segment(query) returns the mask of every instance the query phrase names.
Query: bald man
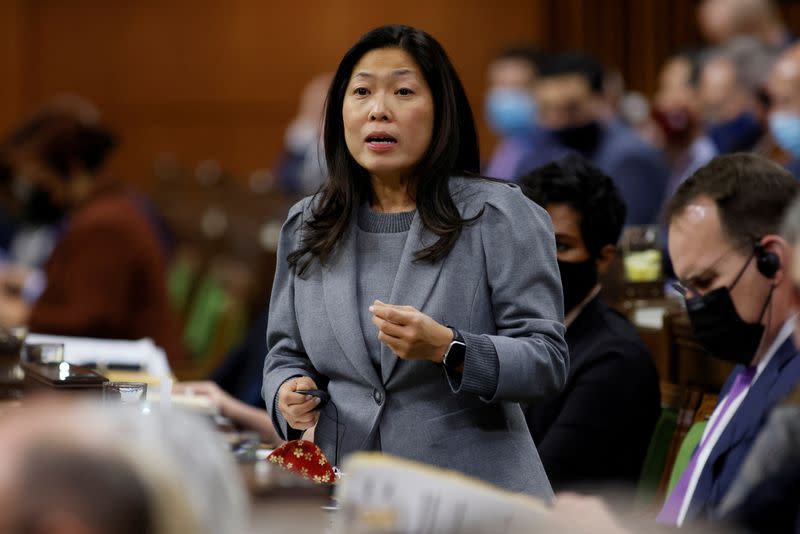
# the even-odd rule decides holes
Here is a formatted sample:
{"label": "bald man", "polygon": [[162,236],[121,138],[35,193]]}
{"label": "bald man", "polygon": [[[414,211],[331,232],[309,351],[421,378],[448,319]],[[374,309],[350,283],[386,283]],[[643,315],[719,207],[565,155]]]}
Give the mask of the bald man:
{"label": "bald man", "polygon": [[722,44],[738,36],[751,36],[779,49],[783,49],[791,45],[794,38],[787,29],[774,2],[770,0],[703,0],[698,9],[698,20],[702,33],[709,42],[716,45]]}
{"label": "bald man", "polygon": [[800,178],[800,45],[795,45],[782,54],[772,70],[767,87],[771,103],[769,119],[770,132],[777,143],[792,158],[787,165],[788,170],[796,177]]}

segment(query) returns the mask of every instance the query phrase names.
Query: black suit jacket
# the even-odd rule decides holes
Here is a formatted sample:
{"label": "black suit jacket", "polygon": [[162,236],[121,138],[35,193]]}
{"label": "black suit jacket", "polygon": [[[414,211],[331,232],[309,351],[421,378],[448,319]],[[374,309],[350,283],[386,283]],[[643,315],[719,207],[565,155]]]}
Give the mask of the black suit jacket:
{"label": "black suit jacket", "polygon": [[569,347],[570,365],[566,386],[559,396],[529,407],[526,414],[528,425],[554,490],[572,489],[586,485],[632,483],[637,481],[653,429],[660,413],[660,397],[658,376],[649,352],[632,324],[597,298],[593,298],[567,330],[565,338]]}

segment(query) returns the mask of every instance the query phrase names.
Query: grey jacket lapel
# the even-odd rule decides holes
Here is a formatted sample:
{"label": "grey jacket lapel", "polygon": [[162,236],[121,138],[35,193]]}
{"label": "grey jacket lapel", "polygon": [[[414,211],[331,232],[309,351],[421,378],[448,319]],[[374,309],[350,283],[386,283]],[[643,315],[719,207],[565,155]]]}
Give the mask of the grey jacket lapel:
{"label": "grey jacket lapel", "polygon": [[[443,261],[439,261],[434,264],[414,261],[416,252],[433,244],[439,238],[425,228],[418,213],[414,217],[404,248],[392,290],[389,304],[412,306],[419,310],[423,309],[431,292],[439,277]],[[381,368],[383,383],[387,383],[399,359],[387,346],[381,344]]]}
{"label": "grey jacket lapel", "polygon": [[334,333],[342,351],[366,381],[378,387],[381,383],[366,347],[357,309],[357,289],[356,238],[353,225],[340,242],[339,248],[323,268],[323,290],[326,311]]}

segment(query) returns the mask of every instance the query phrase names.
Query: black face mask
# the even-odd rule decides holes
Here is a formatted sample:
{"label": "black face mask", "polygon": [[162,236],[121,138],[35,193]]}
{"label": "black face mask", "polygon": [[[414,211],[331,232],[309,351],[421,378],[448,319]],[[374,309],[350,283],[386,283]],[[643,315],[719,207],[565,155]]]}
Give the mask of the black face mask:
{"label": "black face mask", "polygon": [[600,140],[601,133],[602,133],[600,124],[596,121],[592,121],[578,126],[571,126],[550,131],[562,145],[566,147],[584,154],[590,154],[594,152]]}
{"label": "black face mask", "polygon": [[48,225],[57,223],[64,217],[65,213],[63,209],[53,202],[52,197],[49,191],[35,185],[28,193],[24,201],[23,208],[23,218],[25,222],[33,224],[41,224]]}
{"label": "black face mask", "polygon": [[567,262],[558,260],[558,265],[561,276],[564,299],[564,309],[567,313],[573,309],[585,299],[588,294],[596,285],[598,279],[595,260],[591,259],[581,262]]}
{"label": "black face mask", "polygon": [[754,323],[746,323],[739,315],[730,296],[730,291],[737,283],[752,259],[752,255],[730,287],[718,288],[704,295],[685,300],[694,338],[708,351],[717,358],[747,366],[755,356],[764,333],[764,327],[761,320],[771,300],[772,287],[764,304],[758,322]]}

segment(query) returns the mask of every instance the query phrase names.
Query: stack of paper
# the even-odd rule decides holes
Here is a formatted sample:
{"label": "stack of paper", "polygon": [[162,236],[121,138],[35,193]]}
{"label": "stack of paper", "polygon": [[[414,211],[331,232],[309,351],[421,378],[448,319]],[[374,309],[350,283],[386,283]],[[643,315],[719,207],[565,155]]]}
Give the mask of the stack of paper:
{"label": "stack of paper", "polygon": [[171,374],[165,352],[157,346],[148,338],[132,341],[61,336],[30,333],[25,338],[25,344],[33,344],[56,343],[64,345],[64,357],[66,361],[72,364],[98,367],[137,370],[156,377],[165,377]]}
{"label": "stack of paper", "polygon": [[343,474],[336,493],[341,507],[335,521],[336,534],[379,533],[442,533],[461,534],[490,532],[495,534],[530,533],[544,526],[548,513],[544,503],[534,498],[504,491],[481,481],[458,474],[377,453],[355,453],[345,460]]}

